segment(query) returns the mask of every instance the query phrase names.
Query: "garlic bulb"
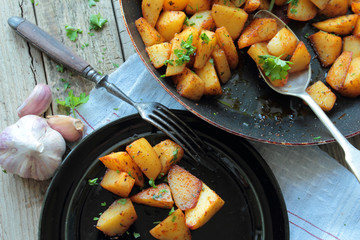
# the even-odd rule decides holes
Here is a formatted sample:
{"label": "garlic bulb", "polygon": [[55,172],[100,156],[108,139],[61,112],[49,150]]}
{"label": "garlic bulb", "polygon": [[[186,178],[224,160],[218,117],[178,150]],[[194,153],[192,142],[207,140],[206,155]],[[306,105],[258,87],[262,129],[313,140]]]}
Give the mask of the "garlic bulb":
{"label": "garlic bulb", "polygon": [[44,113],[49,107],[52,101],[52,95],[51,90],[49,86],[44,84],[37,84],[31,93],[17,110],[18,114],[20,118],[26,115],[40,115]]}
{"label": "garlic bulb", "polygon": [[81,120],[73,118],[73,117],[62,115],[56,115],[52,116],[47,116],[49,126],[60,133],[64,138],[66,140],[72,142],[74,142],[78,140],[83,136],[84,128],[85,127]]}
{"label": "garlic bulb", "polygon": [[50,128],[45,119],[34,115],[27,115],[18,120],[15,124],[7,127],[0,135],[0,164],[7,172],[15,174],[25,178],[32,178],[38,180],[45,180],[51,178],[61,162],[66,146],[64,139],[58,132]]}

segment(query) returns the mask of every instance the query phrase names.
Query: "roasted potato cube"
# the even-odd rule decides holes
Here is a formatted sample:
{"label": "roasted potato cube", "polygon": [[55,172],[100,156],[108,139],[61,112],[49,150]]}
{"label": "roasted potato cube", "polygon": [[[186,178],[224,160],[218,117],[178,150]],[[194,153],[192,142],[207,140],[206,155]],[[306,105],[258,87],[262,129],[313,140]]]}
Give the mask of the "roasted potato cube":
{"label": "roasted potato cube", "polygon": [[346,36],[348,37],[344,37],[343,42],[343,51],[349,51],[353,53],[352,57],[355,58],[360,56],[360,38],[359,38],[355,36]]}
{"label": "roasted potato cube", "polygon": [[206,10],[210,10],[211,8],[211,1],[209,0],[189,0],[189,2],[185,10],[187,14],[192,15],[198,12],[204,11]]}
{"label": "roasted potato cube", "polygon": [[186,225],[192,230],[197,229],[202,226],[206,223],[221,209],[225,202],[212,190],[205,184],[203,182],[199,199],[195,208],[189,209],[185,211]]}
{"label": "roasted potato cube", "polygon": [[170,168],[173,164],[175,164],[181,160],[184,154],[184,151],[181,146],[174,142],[168,139],[165,140],[160,142],[153,147],[159,158],[161,162],[162,167],[161,174],[165,175],[166,174],[167,174]]}
{"label": "roasted potato cube", "polygon": [[135,185],[142,187],[144,186],[144,178],[142,172],[139,167],[130,156],[127,152],[121,151],[119,152],[115,152],[99,158],[100,161],[108,168],[117,171],[126,172],[130,175],[135,179]]}
{"label": "roasted potato cube", "polygon": [[358,17],[355,27],[352,34],[357,37],[360,37],[360,18]]}
{"label": "roasted potato cube", "polygon": [[247,0],[244,7],[244,11],[245,11],[249,13],[253,12],[259,8],[260,6],[260,0]]}
{"label": "roasted potato cube", "polygon": [[141,204],[154,207],[171,209],[173,207],[174,203],[173,199],[172,198],[171,191],[168,185],[164,183],[161,183],[155,187],[151,187],[143,190],[130,198],[132,202],[139,204]]}
{"label": "roasted potato cube", "polygon": [[156,179],[160,172],[162,167],[161,168],[161,163],[156,153],[153,148],[148,141],[144,138],[141,138],[134,141],[130,144],[126,146],[126,150],[135,162],[140,168],[143,173],[150,179]]}
{"label": "roasted potato cube", "polygon": [[196,74],[205,82],[205,86],[204,95],[220,95],[222,94],[222,90],[219,79],[216,72],[213,61],[211,58],[205,65],[203,68],[195,70]]}
{"label": "roasted potato cube", "polygon": [[[252,45],[251,46],[247,52],[250,56],[256,63],[259,68],[263,71],[264,70],[262,64],[260,64],[260,60],[259,56],[266,55],[270,55],[270,54],[267,49],[267,43],[265,42],[261,42],[263,43],[256,43]],[[287,77],[283,79],[271,80],[268,77],[267,79],[272,85],[277,86],[284,86],[287,82],[288,78],[288,74]]]}
{"label": "roasted potato cube", "polygon": [[211,12],[209,9],[208,11],[204,11],[195,13],[189,20],[185,22],[184,26],[184,30],[185,29],[189,27],[193,27],[200,31],[203,29],[207,30],[211,30],[215,29],[215,23],[212,17]]}
{"label": "roasted potato cube", "polygon": [[199,69],[203,67],[211,56],[211,54],[217,44],[217,40],[216,35],[215,33],[207,30],[202,30],[200,36],[199,34],[199,38],[195,58],[194,66],[192,67]]}
{"label": "roasted potato cube", "polygon": [[155,238],[161,240],[179,239],[180,240],[191,240],[191,234],[189,228],[186,226],[185,221],[185,217],[183,213],[180,209],[178,209],[170,215],[164,220],[152,229],[150,230],[150,234]]}
{"label": "roasted potato cube", "polygon": [[284,60],[287,57],[292,55],[297,45],[298,41],[295,35],[289,30],[285,27],[278,32],[276,34],[268,43],[267,48],[270,54],[277,57],[281,56],[280,58]]}
{"label": "roasted potato cube", "polygon": [[105,234],[109,236],[121,235],[125,233],[128,229],[135,221],[137,219],[137,215],[133,205],[130,199],[126,198],[114,201],[107,210],[103,212],[99,219],[97,223],[96,228],[103,232]]}
{"label": "roasted potato cube", "polygon": [[294,4],[292,1],[288,6],[288,9],[287,14],[288,18],[291,19],[298,21],[307,21],[314,18],[316,16],[317,12],[317,7],[310,1],[312,0],[300,0],[296,3],[298,4]]}
{"label": "roasted potato cube", "polygon": [[100,184],[103,188],[113,193],[122,197],[128,197],[134,185],[135,181],[135,179],[131,177],[128,173],[115,170],[108,169],[105,174]]}
{"label": "roasted potato cube", "polygon": [[202,187],[202,182],[196,177],[181,167],[177,165],[173,165],[170,169],[168,175],[168,181],[175,203],[177,207],[184,211],[185,210],[193,208],[196,206]]}
{"label": "roasted potato cube", "polygon": [[238,7],[238,8],[242,6],[246,1],[247,0],[231,0],[231,2],[236,6],[234,7]]}
{"label": "roasted potato cube", "polygon": [[323,82],[319,81],[317,81],[317,82],[307,88],[306,90],[308,93],[321,108],[324,111],[330,111],[333,107],[335,103],[336,99],[336,95],[331,91],[331,89],[326,86]]}
{"label": "roasted potato cube", "polygon": [[221,82],[224,84],[231,78],[231,72],[225,53],[223,49],[222,49],[217,45],[212,53],[212,57],[214,61],[214,63],[218,76],[219,77]]}
{"label": "roasted potato cube", "polygon": [[175,34],[181,32],[183,24],[186,18],[186,16],[184,12],[180,11],[163,11],[160,15],[160,16],[156,24],[156,30],[164,37],[165,41],[169,41],[173,38]]}
{"label": "roasted potato cube", "polygon": [[330,0],[323,10],[320,10],[319,13],[328,17],[334,17],[344,15],[347,13],[348,7],[348,1],[344,0]]}
{"label": "roasted potato cube", "polygon": [[218,43],[218,44],[224,51],[229,65],[231,69],[235,69],[237,67],[239,60],[237,50],[233,41],[231,37],[225,27],[220,27],[215,31]]}
{"label": "roasted potato cube", "polygon": [[213,3],[216,4],[227,6],[236,8],[236,6],[231,1],[227,0],[213,0]]}
{"label": "roasted potato cube", "polygon": [[270,6],[270,1],[268,0],[260,0],[260,5],[258,9],[261,10],[268,10]]}
{"label": "roasted potato cube", "polygon": [[323,9],[325,8],[329,1],[330,0],[311,0],[313,4],[317,6],[318,8],[322,10]]}
{"label": "roasted potato cube", "polygon": [[287,0],[275,0],[275,5],[280,6],[284,5],[289,1]]}
{"label": "roasted potato cube", "polygon": [[344,51],[336,60],[328,72],[328,73],[326,77],[326,81],[333,89],[338,91],[338,90],[342,88],[351,62],[353,56],[352,52]]}
{"label": "roasted potato cube", "polygon": [[156,30],[156,29],[149,24],[146,20],[146,19],[141,17],[135,21],[135,24],[140,35],[141,36],[144,43],[146,47],[156,44],[164,42],[165,40]]}
{"label": "roasted potato cube", "polygon": [[169,59],[170,58],[171,50],[171,44],[167,42],[163,42],[165,43],[156,44],[149,47],[146,47],[146,51],[149,57],[151,62],[155,68],[159,68],[165,65],[165,61]]}
{"label": "roasted potato cube", "polygon": [[163,7],[163,4],[164,0],[142,0],[142,15],[148,22],[154,28],[157,21],[161,11]]}
{"label": "roasted potato cube", "polygon": [[293,63],[293,65],[291,65],[291,70],[290,68],[289,73],[300,71],[304,70],[309,68],[309,65],[311,60],[311,56],[307,49],[305,45],[302,41],[300,41],[297,46],[292,56],[289,61]]}
{"label": "roasted potato cube", "polygon": [[360,95],[360,70],[359,72],[360,66],[360,57],[356,57],[358,58],[353,58],[350,64],[343,86],[339,91],[341,95],[354,98]]}
{"label": "roasted potato cube", "polygon": [[185,68],[183,72],[182,73],[175,76],[173,78],[174,84],[175,82],[177,92],[182,96],[190,99],[195,101],[200,100],[204,93],[205,85],[204,81],[198,76],[188,68]]}
{"label": "roasted potato cube", "polygon": [[352,1],[351,3],[351,7],[352,11],[356,14],[360,14],[360,2],[358,2]]}
{"label": "roasted potato cube", "polygon": [[341,37],[321,31],[318,32],[309,36],[309,38],[314,49],[319,58],[320,62],[323,67],[327,67],[331,65],[337,59],[341,52],[342,46],[342,41]]}
{"label": "roasted potato cube", "polygon": [[238,41],[238,47],[241,49],[249,46],[255,43],[268,41],[273,38],[276,34],[277,32],[277,26],[276,21],[275,19],[267,18],[256,18],[248,25],[242,33]]}
{"label": "roasted potato cube", "polygon": [[217,28],[224,27],[225,27],[234,41],[236,39],[239,37],[244,25],[248,18],[248,15],[243,9],[230,7],[217,4],[214,4],[212,8],[212,16],[215,22]]}
{"label": "roasted potato cube", "polygon": [[189,2],[189,0],[164,0],[164,4],[163,7],[164,11],[180,11],[185,9]]}
{"label": "roasted potato cube", "polygon": [[350,15],[342,16],[339,17],[328,19],[324,21],[313,23],[312,25],[320,30],[330,33],[334,33],[340,35],[347,35],[351,33],[355,27],[357,21],[358,15],[354,14]]}

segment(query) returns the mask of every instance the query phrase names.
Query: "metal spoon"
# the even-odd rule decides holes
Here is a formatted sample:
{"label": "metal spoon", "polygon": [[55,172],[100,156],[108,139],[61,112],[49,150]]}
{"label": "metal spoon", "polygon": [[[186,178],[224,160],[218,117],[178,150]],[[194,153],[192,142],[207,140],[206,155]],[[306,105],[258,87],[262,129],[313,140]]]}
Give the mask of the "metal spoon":
{"label": "metal spoon", "polygon": [[[265,81],[272,89],[281,94],[293,96],[298,97],[305,101],[321,121],[327,128],[345,152],[345,159],[347,163],[351,169],[353,173],[360,183],[360,151],[350,144],[350,143],[335,126],[325,113],[313,99],[306,91],[307,86],[308,86],[311,79],[311,65],[307,70],[301,71],[297,73],[293,73],[289,75],[288,82],[285,86],[281,87],[277,87],[273,86],[265,76],[261,70],[259,69],[261,75]],[[278,26],[280,29],[286,26],[286,24],[276,16],[270,12],[265,10],[261,10],[255,14],[254,18],[271,18],[276,19]],[[287,27],[290,31],[292,30]]]}

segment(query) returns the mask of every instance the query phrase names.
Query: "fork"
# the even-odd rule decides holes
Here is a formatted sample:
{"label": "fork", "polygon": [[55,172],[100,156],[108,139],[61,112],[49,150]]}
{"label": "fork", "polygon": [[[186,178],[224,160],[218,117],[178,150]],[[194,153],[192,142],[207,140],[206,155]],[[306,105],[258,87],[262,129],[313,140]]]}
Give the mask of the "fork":
{"label": "fork", "polygon": [[108,75],[101,75],[84,60],[75,54],[54,38],[44,31],[35,25],[24,19],[19,17],[12,17],[8,19],[8,24],[23,38],[51,58],[71,71],[80,75],[96,84],[96,88],[103,87],[110,93],[136,108],[138,112],[143,119],[159,129],[181,146],[188,155],[199,164],[201,160],[207,155],[204,149],[205,145],[198,135],[185,123],[180,119],[165,106],[156,102],[135,102],[131,99],[116,86],[108,81]]}

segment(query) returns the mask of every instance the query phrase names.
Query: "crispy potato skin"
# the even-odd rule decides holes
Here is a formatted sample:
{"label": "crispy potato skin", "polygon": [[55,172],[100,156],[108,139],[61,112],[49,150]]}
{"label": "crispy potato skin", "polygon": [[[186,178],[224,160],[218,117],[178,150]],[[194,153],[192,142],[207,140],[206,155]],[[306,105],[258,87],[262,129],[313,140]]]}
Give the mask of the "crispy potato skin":
{"label": "crispy potato skin", "polygon": [[192,15],[198,12],[204,11],[206,10],[210,10],[211,8],[212,1],[210,0],[189,0],[189,2],[185,10],[188,15]]}
{"label": "crispy potato skin", "polygon": [[181,160],[184,154],[184,151],[181,146],[169,139],[160,142],[153,147],[159,158],[161,162],[162,167],[161,174],[165,175],[166,174],[167,174],[170,168],[173,164],[175,164]]}
{"label": "crispy potato skin", "polygon": [[347,13],[348,7],[348,1],[344,0],[330,0],[323,10],[320,10],[319,13],[328,17],[334,17],[344,15]]}
{"label": "crispy potato skin", "polygon": [[360,38],[355,36],[347,36],[343,38],[343,52],[345,51],[349,51],[353,53],[353,56],[351,57],[355,58],[360,56]]}
{"label": "crispy potato skin", "polygon": [[316,52],[321,64],[323,67],[327,67],[333,64],[333,62],[337,59],[341,52],[342,46],[342,41],[341,37],[330,34],[325,32],[320,31],[311,35],[309,38],[313,47],[315,51]]}
{"label": "crispy potato skin", "polygon": [[215,67],[219,78],[222,83],[225,84],[231,77],[231,72],[230,67],[227,60],[224,50],[222,49],[217,45],[212,53],[212,57],[214,61]]}
{"label": "crispy potato skin", "polygon": [[150,233],[154,238],[162,240],[176,239],[183,240],[191,240],[191,234],[189,228],[186,226],[184,213],[179,209],[178,209],[160,223],[150,230]]}
{"label": "crispy potato skin", "polygon": [[323,10],[326,6],[328,4],[329,0],[311,0],[313,4],[317,6],[320,10]]}
{"label": "crispy potato skin", "polygon": [[311,60],[311,56],[307,49],[305,45],[302,41],[300,41],[297,46],[292,56],[289,61],[293,63],[293,65],[291,65],[291,70],[290,68],[289,73],[301,71],[309,68],[309,65]]}
{"label": "crispy potato skin", "polygon": [[215,28],[215,23],[213,19],[211,14],[211,10],[205,10],[207,11],[203,11],[195,13],[187,22],[187,26],[186,24],[184,24],[183,29],[190,28],[188,27],[193,27],[197,29],[199,32],[204,29],[205,30],[214,30]]}
{"label": "crispy potato skin", "polygon": [[108,169],[105,174],[100,184],[103,188],[119,196],[124,197],[128,197],[134,185],[135,181],[135,179],[130,176],[127,172],[121,172],[109,169]]}
{"label": "crispy potato skin", "polygon": [[179,33],[182,29],[182,27],[186,18],[186,16],[184,12],[180,11],[163,11],[160,15],[160,16],[156,24],[156,29],[160,34],[160,35],[164,37],[165,41],[169,41],[173,38],[176,33]]}
{"label": "crispy potato skin", "polygon": [[336,60],[328,72],[326,79],[326,81],[334,90],[338,91],[342,88],[353,56],[353,53],[348,51],[344,51]]}
{"label": "crispy potato skin", "polygon": [[161,163],[156,153],[153,148],[148,141],[144,138],[141,138],[136,140],[130,144],[126,146],[126,150],[131,157],[141,170],[149,179],[153,179],[155,180],[159,174],[161,170]]}
{"label": "crispy potato skin", "polygon": [[197,69],[203,68],[211,56],[211,54],[217,44],[217,38],[215,33],[207,30],[202,30],[199,36],[200,36],[198,41],[197,50],[193,67]]}
{"label": "crispy potato skin", "polygon": [[165,39],[161,36],[159,32],[157,32],[155,28],[150,25],[146,20],[145,18],[141,17],[135,21],[135,25],[146,47],[151,46],[155,44],[161,43],[165,41]]}
{"label": "crispy potato skin", "polygon": [[252,21],[244,30],[241,35],[238,41],[238,45],[239,49],[241,49],[249,46],[255,43],[268,41],[271,39],[276,35],[277,31],[277,26],[276,21],[275,19],[265,18],[257,18]]}
{"label": "crispy potato skin", "polygon": [[135,221],[137,219],[137,215],[133,205],[130,199],[126,198],[124,203],[123,199],[114,201],[107,210],[103,212],[99,219],[97,223],[96,228],[103,232],[105,234],[109,236],[121,235],[125,233],[128,229]]}
{"label": "crispy potato skin", "polygon": [[360,94],[360,73],[359,68],[360,70],[360,57],[356,57],[358,58],[353,58],[351,62],[344,82],[343,86],[339,91],[341,95],[352,98],[358,97]]}
{"label": "crispy potato skin", "polygon": [[143,204],[149,206],[161,208],[171,209],[173,207],[174,203],[174,202],[171,195],[171,191],[168,185],[164,183],[159,184],[155,187],[157,188],[151,187],[143,190],[130,198],[132,202],[139,204]]}
{"label": "crispy potato skin", "polygon": [[317,81],[317,82],[307,88],[306,90],[308,93],[321,108],[324,111],[330,111],[333,107],[335,103],[336,99],[336,95],[331,91],[331,89],[326,86],[323,82],[319,81]]}
{"label": "crispy potato skin", "polygon": [[268,43],[267,48],[270,54],[277,57],[282,56],[280,57],[283,61],[287,56],[291,56],[296,48],[298,41],[295,35],[289,30],[285,27],[278,32],[276,34]]}
{"label": "crispy potato skin", "polygon": [[215,67],[213,63],[209,59],[208,61],[203,68],[194,70],[196,73],[205,83],[204,95],[220,95],[222,94],[222,90],[219,79],[217,75]]}
{"label": "crispy potato skin", "polygon": [[198,201],[199,197],[202,187],[202,181],[181,167],[177,165],[173,165],[170,169],[168,175],[168,181],[176,206],[180,209],[184,211],[195,207]]}
{"label": "crispy potato skin", "polygon": [[218,43],[218,44],[225,52],[226,57],[229,65],[231,69],[235,69],[237,67],[239,60],[237,50],[233,41],[231,37],[225,27],[221,27],[215,30]]}
{"label": "crispy potato skin", "polygon": [[244,10],[249,13],[253,12],[259,8],[261,3],[260,0],[247,0],[244,7]]}
{"label": "crispy potato skin", "polygon": [[182,96],[191,99],[195,101],[200,100],[204,93],[205,87],[205,82],[196,74],[189,69],[185,67],[184,71],[182,73],[175,76],[173,78],[174,84],[175,82],[177,92]]}
{"label": "crispy potato skin", "polygon": [[289,19],[291,19],[299,21],[307,21],[312,19],[316,16],[317,12],[317,7],[310,1],[312,0],[299,0],[297,4],[298,5],[295,5],[292,3],[289,4],[288,7],[287,15]]}
{"label": "crispy potato skin", "polygon": [[167,11],[181,11],[185,9],[189,2],[189,0],[164,0],[163,7],[164,10]]}
{"label": "crispy potato skin", "polygon": [[164,0],[142,0],[142,15],[149,23],[154,28],[157,21],[161,11],[163,7],[163,4]]}
{"label": "crispy potato skin", "polygon": [[160,68],[165,65],[165,61],[169,59],[171,54],[171,49],[172,45],[170,43],[166,42],[163,42],[165,43],[156,44],[152,46],[148,47],[145,49],[149,57],[151,62],[155,68]]}
{"label": "crispy potato skin", "polygon": [[121,151],[119,152],[115,152],[99,158],[100,161],[108,168],[117,171],[131,173],[132,177],[136,178],[135,179],[135,184],[138,186],[143,187],[144,185],[144,179],[143,174],[141,170],[127,152]]}
{"label": "crispy potato skin", "polygon": [[334,18],[328,19],[324,21],[313,23],[312,25],[320,30],[330,33],[334,33],[340,35],[346,35],[351,34],[354,29],[358,18],[358,14],[352,14],[350,15],[342,16]]}

